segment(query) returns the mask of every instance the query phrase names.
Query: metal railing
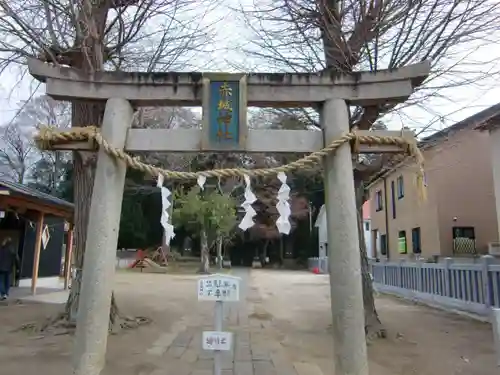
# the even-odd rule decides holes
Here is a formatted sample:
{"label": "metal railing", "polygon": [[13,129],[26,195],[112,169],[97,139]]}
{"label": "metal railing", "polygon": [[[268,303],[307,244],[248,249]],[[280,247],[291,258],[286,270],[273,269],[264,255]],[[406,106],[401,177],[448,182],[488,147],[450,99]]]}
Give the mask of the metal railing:
{"label": "metal railing", "polygon": [[[401,297],[437,307],[471,313],[490,318],[492,308],[500,308],[500,266],[494,257],[488,255],[481,257],[477,263],[454,263],[453,258],[445,258],[441,263],[425,263],[421,261],[377,262],[369,260],[370,271],[375,288],[380,292],[394,294]],[[322,274],[328,273],[328,257],[317,257],[308,259],[308,269],[312,271],[316,270]]]}
{"label": "metal railing", "polygon": [[468,254],[471,255],[476,254],[476,241],[477,240],[469,238],[459,237],[453,239],[453,254],[460,255],[464,254]]}
{"label": "metal railing", "polygon": [[441,263],[405,262],[370,262],[370,270],[372,274],[375,288],[379,291],[398,295],[402,297],[442,307],[473,313],[483,316],[489,317],[491,313],[491,308],[500,308],[500,265],[494,263],[493,256],[483,256],[477,264],[464,264],[454,263],[452,258],[447,258]]}

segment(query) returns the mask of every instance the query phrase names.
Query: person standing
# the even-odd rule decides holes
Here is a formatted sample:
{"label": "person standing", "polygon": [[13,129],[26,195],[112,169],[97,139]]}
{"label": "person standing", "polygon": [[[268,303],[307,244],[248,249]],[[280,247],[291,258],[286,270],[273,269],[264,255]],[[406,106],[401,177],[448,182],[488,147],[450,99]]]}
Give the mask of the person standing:
{"label": "person standing", "polygon": [[17,253],[12,241],[11,237],[5,237],[0,246],[0,300],[4,300],[8,297],[9,293],[12,270],[15,265],[17,269],[19,265],[19,259]]}

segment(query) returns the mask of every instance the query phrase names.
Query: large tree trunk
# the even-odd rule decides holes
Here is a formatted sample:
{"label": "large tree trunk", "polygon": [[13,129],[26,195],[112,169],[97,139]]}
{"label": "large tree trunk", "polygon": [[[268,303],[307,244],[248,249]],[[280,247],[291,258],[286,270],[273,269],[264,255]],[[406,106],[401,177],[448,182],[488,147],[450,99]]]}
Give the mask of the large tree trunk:
{"label": "large tree trunk", "polygon": [[[96,153],[80,152],[74,152],[73,158],[74,176],[74,197],[75,211],[74,215],[75,225],[75,246],[73,254],[73,266],[76,271],[71,283],[71,287],[68,299],[66,303],[64,312],[61,319],[71,327],[75,327],[79,307],[81,284],[83,272],[84,258],[90,210],[95,173],[96,161]],[[75,102],[72,108],[72,126],[101,125],[104,112],[104,105],[99,103],[89,103]],[[122,315],[116,302],[116,299],[113,292],[112,296],[109,320],[110,331],[122,328],[132,328],[150,321],[143,317],[132,318]]]}
{"label": "large tree trunk", "polygon": [[209,272],[209,253],[208,240],[206,232],[203,228],[200,233],[200,241],[201,251],[200,264],[199,273],[206,274],[210,273]]}
{"label": "large tree trunk", "polygon": [[[65,310],[66,318],[71,324],[75,324],[78,312],[87,232],[95,171],[96,154],[85,152],[73,152],[74,206],[75,234],[74,238],[75,244],[73,265],[76,271],[71,284],[71,289]],[[82,32],[91,34],[86,37],[77,33],[74,44],[80,50],[66,63],[86,74],[90,74],[104,69],[104,55],[103,40],[99,37],[104,35],[106,21],[109,5],[85,3],[80,4],[78,11],[77,23]],[[72,105],[72,127],[101,126],[104,111],[104,104],[96,102],[74,101]]]}
{"label": "large tree trunk", "polygon": [[[74,212],[75,230],[73,260],[73,266],[76,272],[72,280],[70,293],[65,308],[66,318],[70,324],[76,324],[81,286],[84,257],[90,209],[95,173],[95,168],[96,154],[85,152],[73,152],[74,184],[74,200],[75,208]],[[91,103],[76,102],[72,104],[72,126],[76,127],[92,125],[100,126],[104,111],[104,105]]]}
{"label": "large tree trunk", "polygon": [[364,236],[363,219],[362,207],[365,200],[365,195],[363,183],[359,181],[355,182],[356,189],[357,223],[360,247],[360,256],[362,277],[363,297],[365,317],[365,331],[368,339],[375,337],[385,337],[385,330],[379,318],[377,310],[376,310],[373,285],[370,273],[366,249],[366,245]]}
{"label": "large tree trunk", "polygon": [[[82,152],[73,152],[74,203],[75,245],[73,256],[73,265],[76,271],[71,284],[71,290],[62,317],[64,322],[74,326],[77,318],[83,269],[86,240],[96,163],[96,153]],[[78,5],[77,21],[80,33],[76,34],[74,45],[78,52],[67,56],[59,56],[64,63],[88,75],[104,70],[105,57],[104,50],[104,38],[108,13],[113,6],[113,2],[91,2],[85,1]],[[105,104],[101,102],[76,101],[72,103],[72,127],[101,126],[105,108]],[[113,293],[111,302],[110,317],[110,326],[132,327],[149,320],[143,318],[127,318],[120,314]],[[117,324],[119,317],[121,322]]]}
{"label": "large tree trunk", "polygon": [[223,268],[222,251],[223,240],[222,236],[218,236],[216,240],[217,242],[216,247],[217,245],[216,257],[217,255],[217,265],[219,269],[221,269]]}

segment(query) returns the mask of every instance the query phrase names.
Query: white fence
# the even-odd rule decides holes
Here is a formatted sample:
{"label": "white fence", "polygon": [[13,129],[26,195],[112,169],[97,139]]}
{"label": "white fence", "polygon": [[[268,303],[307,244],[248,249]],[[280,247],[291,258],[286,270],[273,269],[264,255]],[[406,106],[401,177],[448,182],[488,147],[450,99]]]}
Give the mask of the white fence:
{"label": "white fence", "polygon": [[369,262],[375,287],[379,291],[398,295],[402,297],[438,306],[476,314],[486,317],[490,317],[492,307],[500,308],[500,265],[494,264],[492,256],[483,256],[477,264],[455,264],[451,258],[446,258],[443,263],[403,262]]}
{"label": "white fence", "polygon": [[[372,275],[375,288],[381,292],[393,294],[408,299],[429,304],[438,307],[476,314],[486,318],[490,317],[492,308],[500,308],[500,265],[496,264],[492,256],[482,256],[479,262],[471,264],[454,263],[451,257],[440,263],[408,262],[406,261],[392,262],[381,261],[381,262],[370,261],[370,271]],[[328,273],[328,258],[310,258],[308,264],[310,270],[316,269],[321,273]]]}

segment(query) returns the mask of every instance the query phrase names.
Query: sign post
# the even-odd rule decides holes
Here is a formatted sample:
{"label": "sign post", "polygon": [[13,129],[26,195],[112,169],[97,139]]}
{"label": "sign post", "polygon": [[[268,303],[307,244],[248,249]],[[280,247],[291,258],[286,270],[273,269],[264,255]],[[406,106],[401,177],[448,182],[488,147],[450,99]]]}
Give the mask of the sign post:
{"label": "sign post", "polygon": [[221,351],[230,351],[232,346],[232,333],[223,331],[223,302],[239,302],[240,277],[216,274],[214,275],[200,277],[198,280],[198,301],[215,301],[214,322],[214,331],[204,331],[202,337],[202,346],[204,350],[209,350],[214,351],[214,375],[221,375]]}

